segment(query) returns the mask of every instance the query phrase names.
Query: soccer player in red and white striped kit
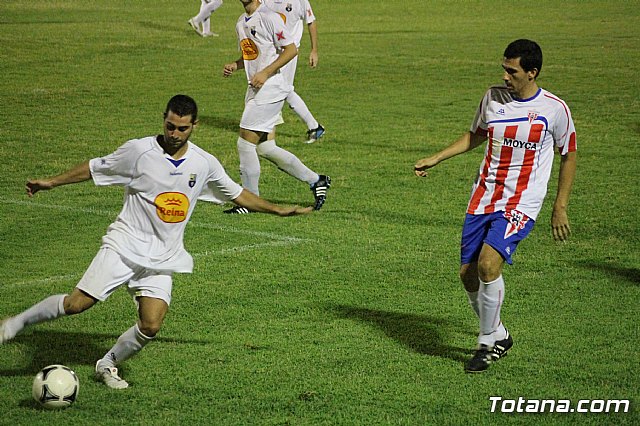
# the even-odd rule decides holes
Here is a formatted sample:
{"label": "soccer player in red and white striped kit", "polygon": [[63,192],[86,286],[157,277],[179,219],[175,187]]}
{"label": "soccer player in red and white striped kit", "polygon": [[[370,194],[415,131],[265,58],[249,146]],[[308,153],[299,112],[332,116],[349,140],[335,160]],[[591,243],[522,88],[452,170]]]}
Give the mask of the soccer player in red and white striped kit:
{"label": "soccer player in red and white striped kit", "polygon": [[506,353],[513,345],[513,339],[501,321],[500,310],[504,300],[505,288],[502,271],[505,262],[510,264],[518,243],[528,235],[533,227],[547,191],[556,147],[561,157],[558,186],[551,219],[552,234],[556,241],[565,241],[570,233],[567,208],[576,168],[576,132],[569,108],[563,100],[538,86],[537,79],[542,67],[542,50],[536,42],[524,39],[511,42],[505,50],[502,63],[504,85],[494,86],[487,91],[478,108],[469,132],[435,155],[418,160],[414,168],[416,176],[427,177],[427,170],[447,159],[474,149],[486,141],[484,158],[473,186],[462,231],[460,277],[466,290],[470,304],[479,318],[480,330],[476,352],[465,365],[466,372],[482,372]]}

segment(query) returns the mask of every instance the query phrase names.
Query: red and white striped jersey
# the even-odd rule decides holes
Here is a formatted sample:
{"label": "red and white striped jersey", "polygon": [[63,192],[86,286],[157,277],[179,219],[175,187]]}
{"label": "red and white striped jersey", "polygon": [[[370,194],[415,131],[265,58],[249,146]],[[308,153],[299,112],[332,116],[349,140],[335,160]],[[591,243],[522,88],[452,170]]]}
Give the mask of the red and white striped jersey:
{"label": "red and white striped jersey", "polygon": [[487,214],[498,211],[510,212],[516,210],[535,220],[541,208],[546,193],[554,158],[554,146],[558,146],[558,151],[562,155],[576,150],[576,140],[575,129],[569,108],[562,99],[541,88],[532,98],[522,100],[513,98],[505,86],[494,86],[487,91],[478,109],[469,131],[478,134],[486,134],[488,138],[484,158],[480,166],[478,176],[473,186],[467,210],[468,214]]}

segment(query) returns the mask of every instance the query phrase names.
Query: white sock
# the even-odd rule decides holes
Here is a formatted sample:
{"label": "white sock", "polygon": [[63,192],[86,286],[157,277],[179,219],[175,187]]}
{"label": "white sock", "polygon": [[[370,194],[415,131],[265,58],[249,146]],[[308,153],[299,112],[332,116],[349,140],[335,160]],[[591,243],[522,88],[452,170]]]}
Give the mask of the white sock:
{"label": "white sock", "polygon": [[17,315],[6,320],[5,327],[5,339],[11,339],[27,326],[32,325],[55,319],[65,315],[64,308],[64,300],[67,294],[59,294],[50,296]]}
{"label": "white sock", "polygon": [[242,185],[244,188],[257,195],[259,195],[260,162],[257,151],[257,146],[240,137],[237,139],[237,146],[240,162],[240,173]]}
{"label": "white sock", "polygon": [[145,335],[140,331],[137,322],[136,324],[123,333],[118,339],[114,346],[108,351],[100,361],[101,367],[114,367],[118,364],[123,362],[137,353],[148,343],[154,338]]}
{"label": "white sock", "polygon": [[303,99],[294,91],[293,91],[287,96],[286,100],[292,110],[304,121],[310,131],[311,130],[316,129],[319,125],[318,121],[314,117],[307,106]]}
{"label": "white sock", "polygon": [[480,333],[478,339],[478,343],[492,347],[495,341],[494,332],[496,332],[501,324],[500,317],[500,311],[504,298],[504,291],[505,287],[502,274],[497,279],[491,282],[484,282],[480,279],[480,284],[478,300],[480,305]]}
{"label": "white sock", "polygon": [[219,7],[221,6],[222,2],[220,1],[212,1],[208,3],[201,0],[201,6],[198,15],[194,16],[194,21],[199,24],[203,24],[203,28],[206,20],[206,26],[204,29],[204,32],[208,32],[209,22],[210,15]]}
{"label": "white sock", "polygon": [[480,317],[480,313],[479,306],[478,297],[479,291],[473,292],[466,291],[468,298],[469,304],[475,313],[478,318]]}
{"label": "white sock", "polygon": [[293,154],[277,146],[275,140],[269,140],[258,145],[257,152],[260,156],[265,158],[273,163],[282,170],[301,181],[307,182],[310,186],[319,180],[319,175],[306,166]]}

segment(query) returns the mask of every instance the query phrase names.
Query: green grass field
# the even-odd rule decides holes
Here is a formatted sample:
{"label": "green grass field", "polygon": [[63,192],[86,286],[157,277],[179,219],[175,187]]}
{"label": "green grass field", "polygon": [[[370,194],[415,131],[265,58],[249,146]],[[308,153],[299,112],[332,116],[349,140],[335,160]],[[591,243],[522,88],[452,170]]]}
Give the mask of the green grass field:
{"label": "green grass field", "polygon": [[[415,1],[313,0],[320,33],[320,65],[315,71],[306,66],[308,35],[304,35],[295,87],[328,131],[321,143],[302,145],[306,128],[287,108],[277,141],[314,169],[334,178],[328,201],[320,213],[289,219],[263,215],[226,216],[218,205],[199,204],[184,241],[197,262],[193,275],[175,275],[173,304],[158,339],[120,367],[131,388],[117,393],[92,380],[94,363],[136,319],[135,307],[124,289],[82,315],[32,327],[0,349],[0,425],[132,424],[309,425],[640,424],[639,314],[640,290],[640,49],[640,1],[543,1],[519,4],[495,1]],[[0,317],[15,314],[51,294],[70,292],[97,251],[103,234],[122,206],[121,188],[95,188],[90,182],[25,197],[25,180],[56,174],[90,158],[109,153],[126,140],[160,132],[165,102],[176,93],[188,93],[200,103],[201,123],[192,140],[218,157],[234,179],[239,180],[236,140],[246,81],[242,75],[222,79],[222,65],[239,57],[233,25],[243,9],[238,1],[228,0],[211,18],[220,38],[199,39],[185,22],[198,11],[198,1],[1,1],[0,6],[0,98],[3,213],[0,223]],[[483,154],[481,149],[441,164],[425,180],[413,176],[413,162],[444,146],[468,129],[478,102],[489,85],[501,82],[501,54],[509,41],[524,37],[539,41],[546,57],[539,84],[568,102],[578,131],[579,164],[569,211],[574,235],[565,245],[553,242],[549,226],[558,168],[554,168],[548,198],[532,235],[518,248],[513,265],[505,270],[507,296],[502,315],[516,342],[509,356],[481,375],[465,375],[463,365],[475,344],[477,325],[457,276],[460,229],[472,180]],[[69,365],[81,380],[80,398],[72,408],[59,412],[41,411],[30,398],[32,379],[39,369],[54,362]],[[490,395],[510,399],[631,399],[630,413],[491,413]],[[279,203],[311,204],[309,188],[264,162],[260,194]]]}

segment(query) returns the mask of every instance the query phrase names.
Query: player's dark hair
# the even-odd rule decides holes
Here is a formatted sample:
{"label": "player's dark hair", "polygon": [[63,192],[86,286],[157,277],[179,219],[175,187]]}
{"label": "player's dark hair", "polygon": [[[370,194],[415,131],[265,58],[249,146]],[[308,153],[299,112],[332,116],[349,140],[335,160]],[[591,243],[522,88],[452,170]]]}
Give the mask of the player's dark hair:
{"label": "player's dark hair", "polygon": [[191,115],[191,123],[195,123],[197,121],[198,111],[197,105],[194,99],[186,95],[176,95],[170,99],[167,105],[164,115],[166,117],[169,111],[174,113],[181,117]]}
{"label": "player's dark hair", "polygon": [[541,71],[543,60],[542,51],[539,45],[534,41],[526,39],[519,39],[510,43],[504,51],[504,58],[511,59],[520,58],[520,64],[524,71],[531,71],[536,68],[538,72],[534,78],[538,77]]}

